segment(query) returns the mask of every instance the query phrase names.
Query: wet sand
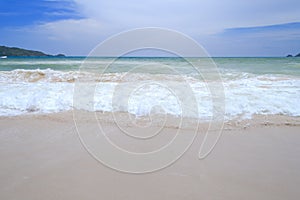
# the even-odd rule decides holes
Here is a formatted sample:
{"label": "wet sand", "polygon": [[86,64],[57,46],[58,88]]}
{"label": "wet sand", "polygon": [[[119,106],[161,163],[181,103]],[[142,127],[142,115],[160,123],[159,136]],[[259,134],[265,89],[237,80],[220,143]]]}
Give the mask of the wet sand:
{"label": "wet sand", "polygon": [[[137,175],[119,172],[101,164],[88,153],[80,141],[75,126],[72,113],[60,113],[49,115],[33,115],[18,117],[0,117],[0,199],[28,199],[32,200],[49,199],[123,199],[228,199],[299,199],[300,195],[299,187],[300,183],[300,148],[299,119],[280,116],[257,116],[255,120],[233,121],[226,123],[221,138],[209,156],[202,160],[198,160],[198,153],[205,131],[208,127],[205,123],[201,124],[196,140],[188,151],[177,161],[170,166],[156,172]],[[99,119],[104,130],[111,135],[113,140],[133,151],[147,151],[154,147],[160,140],[165,141],[172,137],[178,129],[173,119],[166,123],[164,129],[165,137],[158,138],[157,142],[146,144],[132,143],[124,136],[120,136],[121,130],[117,128],[109,116],[100,114]],[[90,120],[87,115],[77,120],[77,125],[89,132],[98,126],[95,122]],[[138,134],[141,130],[121,120],[121,125]],[[191,127],[195,125],[191,122],[181,129],[183,134],[193,134]],[[219,130],[212,130],[211,134],[215,139]],[[122,119],[122,114],[117,115]],[[143,125],[144,121],[138,121]]]}

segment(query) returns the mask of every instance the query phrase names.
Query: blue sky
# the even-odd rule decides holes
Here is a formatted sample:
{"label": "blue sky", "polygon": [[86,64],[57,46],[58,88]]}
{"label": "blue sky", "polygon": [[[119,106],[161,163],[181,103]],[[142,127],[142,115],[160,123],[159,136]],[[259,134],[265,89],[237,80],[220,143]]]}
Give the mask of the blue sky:
{"label": "blue sky", "polygon": [[87,55],[96,45],[110,36],[129,29],[153,26],[172,29],[179,31],[193,38],[207,50],[210,55],[215,56],[284,56],[288,54],[295,54],[300,52],[300,0],[251,0],[222,0],[155,0],[149,1],[129,0],[125,1],[117,0],[106,1],[102,0],[11,0],[0,0],[0,45],[15,46],[43,51],[50,54],[64,53],[68,55]]}

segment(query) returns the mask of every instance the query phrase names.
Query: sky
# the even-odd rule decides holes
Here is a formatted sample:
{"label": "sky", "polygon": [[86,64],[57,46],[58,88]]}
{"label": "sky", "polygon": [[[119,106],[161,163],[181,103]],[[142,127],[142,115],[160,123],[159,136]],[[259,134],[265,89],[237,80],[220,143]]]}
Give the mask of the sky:
{"label": "sky", "polygon": [[130,0],[23,0],[0,0],[0,45],[13,46],[29,49],[38,50],[51,54],[63,53],[67,55],[80,56],[88,55],[91,50],[101,42],[111,36],[130,29],[148,27],[157,27],[166,28],[178,31],[196,40],[212,56],[283,56],[300,53],[300,0],[294,0],[174,0],[154,0],[148,1]]}

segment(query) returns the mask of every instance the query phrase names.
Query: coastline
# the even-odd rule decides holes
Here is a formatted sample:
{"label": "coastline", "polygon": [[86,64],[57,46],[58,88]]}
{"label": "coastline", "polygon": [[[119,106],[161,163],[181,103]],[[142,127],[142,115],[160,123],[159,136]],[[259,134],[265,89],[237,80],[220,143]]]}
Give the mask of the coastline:
{"label": "coastline", "polygon": [[[189,128],[198,124],[201,126],[206,126],[211,123],[212,125],[215,123],[208,119],[192,118],[177,117],[169,114],[163,115],[155,114],[151,116],[150,115],[151,119],[145,116],[140,116],[138,117],[132,114],[125,112],[91,112],[78,110],[74,109],[76,110],[51,113],[29,113],[20,115],[12,116],[0,116],[0,121],[11,120],[40,120],[59,121],[67,123],[74,123],[74,116],[80,116],[80,120],[83,120],[83,122],[88,122],[92,120],[98,120],[102,122],[106,125],[111,125],[117,122],[122,124],[126,124],[126,126],[135,126],[135,124],[130,123],[134,120],[137,120],[137,122],[144,123],[151,121],[151,126],[162,126],[172,128],[191,129]],[[227,120],[225,118],[223,122],[217,122],[219,123],[223,123],[223,130],[247,129],[256,127],[277,126],[293,126],[300,127],[300,117],[275,114],[274,115],[270,114],[266,115],[256,114],[258,115],[253,115],[250,119],[237,116],[235,118]],[[187,122],[185,126],[180,126],[179,123],[183,119]],[[163,122],[166,120],[168,122]],[[164,119],[167,118],[168,120]]]}
{"label": "coastline", "polygon": [[[7,199],[87,199],[146,199],[197,199],[201,198],[210,199],[297,199],[300,194],[298,187],[300,183],[300,160],[298,159],[300,151],[299,117],[273,116],[255,116],[252,120],[232,121],[225,123],[223,133],[218,143],[209,156],[201,161],[197,156],[203,134],[199,135],[191,147],[179,160],[169,167],[154,173],[135,175],[118,172],[103,165],[94,159],[83,147],[76,132],[72,112],[43,115],[31,115],[12,117],[0,117],[0,157],[2,161],[0,168],[0,199]],[[104,114],[98,113],[97,116],[103,127],[113,135],[118,133],[109,113]],[[85,127],[87,131],[98,126],[90,118],[96,116],[81,112],[76,122]],[[176,129],[176,119],[171,119],[165,125],[166,135],[173,135]],[[115,113],[121,125],[126,126],[133,130],[138,129],[127,122],[124,113]],[[147,150],[151,146],[143,145],[132,146],[129,140],[121,140],[122,144],[134,150]],[[191,135],[190,127],[182,127],[183,133]],[[200,132],[206,128],[205,123],[200,123]],[[193,126],[193,119],[185,125]],[[144,121],[140,120],[141,126]]]}

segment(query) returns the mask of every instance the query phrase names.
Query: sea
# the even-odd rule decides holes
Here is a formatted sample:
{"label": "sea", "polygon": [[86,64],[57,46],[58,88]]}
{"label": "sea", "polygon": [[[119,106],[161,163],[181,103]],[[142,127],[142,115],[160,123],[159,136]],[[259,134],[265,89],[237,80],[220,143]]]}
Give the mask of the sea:
{"label": "sea", "polygon": [[[266,58],[260,57],[240,58],[212,58],[208,61],[214,64],[217,70],[214,78],[207,79],[201,70],[201,64],[207,62],[207,58],[189,58],[195,64],[200,63],[196,67],[183,58],[167,57],[130,57],[114,58],[96,57],[92,58],[78,57],[48,57],[10,58],[0,59],[0,116],[11,116],[55,113],[80,109],[88,111],[107,112],[128,112],[138,117],[153,114],[168,114],[178,117],[183,116],[204,119],[211,119],[215,108],[210,85],[214,81],[222,86],[221,96],[224,108],[223,115],[226,120],[237,119],[249,119],[256,115],[282,115],[296,117],[300,116],[300,58]],[[75,98],[76,86],[80,81],[93,82],[94,87],[91,102],[92,106],[81,106],[77,96]],[[184,83],[190,89],[188,93],[184,88],[183,96],[173,91]],[[191,103],[187,113],[183,110],[187,108],[182,104],[188,102],[182,99],[194,99],[196,103]],[[209,70],[209,65],[204,68]]]}

